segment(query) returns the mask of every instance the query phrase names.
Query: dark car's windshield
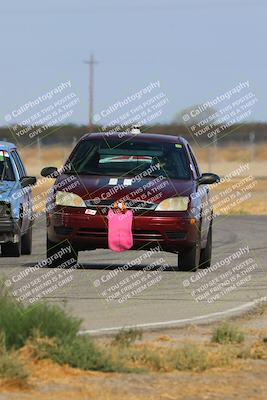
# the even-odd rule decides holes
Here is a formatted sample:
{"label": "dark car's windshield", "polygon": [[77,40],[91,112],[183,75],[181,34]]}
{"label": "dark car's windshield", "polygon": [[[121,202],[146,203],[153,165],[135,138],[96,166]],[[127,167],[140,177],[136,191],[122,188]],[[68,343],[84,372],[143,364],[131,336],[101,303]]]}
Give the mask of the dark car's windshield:
{"label": "dark car's windshield", "polygon": [[72,172],[79,174],[91,174],[95,173],[101,175],[117,175],[124,176],[129,175],[133,176],[141,173],[147,170],[150,171],[151,176],[158,176],[162,175],[172,179],[190,179],[191,174],[189,164],[183,144],[134,141],[127,141],[123,142],[118,140],[107,141],[101,140],[85,140],[80,143],[71,157],[68,161]]}
{"label": "dark car's windshield", "polygon": [[8,180],[9,181],[14,181],[15,179],[14,171],[13,168],[8,152],[1,150],[0,151],[0,181]]}

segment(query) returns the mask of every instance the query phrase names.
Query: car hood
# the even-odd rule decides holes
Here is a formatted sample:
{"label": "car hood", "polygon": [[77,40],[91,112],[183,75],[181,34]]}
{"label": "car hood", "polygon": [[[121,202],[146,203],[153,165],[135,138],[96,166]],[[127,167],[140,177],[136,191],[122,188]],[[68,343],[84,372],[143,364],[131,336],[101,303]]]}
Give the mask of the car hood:
{"label": "car hood", "polygon": [[[117,200],[128,195],[132,199],[139,198],[144,192],[147,196],[147,201],[158,203],[164,199],[176,196],[189,196],[195,189],[195,183],[191,180],[178,180],[165,178],[157,181],[158,178],[144,178],[138,182],[130,179],[132,177],[122,178],[115,178],[115,176],[99,176],[93,175],[89,176],[87,175],[75,176],[62,174],[57,180],[54,188],[58,190],[65,190],[69,192],[72,192],[82,197],[84,200],[88,199]],[[157,200],[156,196],[159,192],[161,195]],[[111,180],[113,179],[117,179],[117,183]]]}

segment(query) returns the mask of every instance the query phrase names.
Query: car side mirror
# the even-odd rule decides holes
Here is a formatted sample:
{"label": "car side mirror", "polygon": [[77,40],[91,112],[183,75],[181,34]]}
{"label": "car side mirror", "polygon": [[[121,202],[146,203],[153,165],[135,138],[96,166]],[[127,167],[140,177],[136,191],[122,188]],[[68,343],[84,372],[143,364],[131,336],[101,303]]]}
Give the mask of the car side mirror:
{"label": "car side mirror", "polygon": [[203,173],[198,179],[198,183],[199,185],[206,184],[212,184],[220,182],[220,177],[218,175],[211,173]]}
{"label": "car side mirror", "polygon": [[41,170],[41,176],[46,177],[52,178],[56,178],[58,175],[58,169],[55,167],[46,167]]}
{"label": "car side mirror", "polygon": [[22,188],[24,188],[28,186],[32,186],[36,184],[37,180],[36,177],[30,176],[26,176],[21,179],[21,184]]}

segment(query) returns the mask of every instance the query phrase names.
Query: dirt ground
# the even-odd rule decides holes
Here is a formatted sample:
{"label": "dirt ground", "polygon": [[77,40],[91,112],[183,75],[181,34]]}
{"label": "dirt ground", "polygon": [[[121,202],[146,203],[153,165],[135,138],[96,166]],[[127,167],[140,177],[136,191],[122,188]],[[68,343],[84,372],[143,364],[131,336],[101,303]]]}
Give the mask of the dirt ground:
{"label": "dirt ground", "polygon": [[42,361],[35,368],[34,377],[30,380],[31,387],[22,390],[5,387],[1,388],[0,399],[7,400],[64,400],[68,399],[83,400],[159,400],[221,400],[266,400],[267,386],[266,374],[267,370],[267,361],[256,361],[252,363],[247,362],[233,368],[225,370],[221,369],[200,373],[181,372],[140,374],[118,374],[91,372],[83,372],[66,367],[59,367],[48,362]]}
{"label": "dirt ground", "polygon": [[[21,387],[5,382],[0,382],[0,400],[61,400],[65,399],[88,400],[176,400],[267,400],[267,359],[260,360],[237,360],[231,367],[215,368],[201,372],[167,372],[119,373],[108,373],[88,371],[83,371],[65,366],[60,366],[48,360],[34,361],[27,360],[27,364],[32,374],[26,387]],[[208,344],[213,330],[216,325],[191,326],[179,329],[172,329],[159,332],[148,332],[143,335],[142,343],[159,343],[166,346],[171,346],[190,341],[196,343]],[[253,342],[257,338],[267,334],[267,310],[260,309],[234,320],[234,323],[239,325],[245,333],[247,343]],[[102,341],[110,340],[109,338],[104,337],[96,339]]]}

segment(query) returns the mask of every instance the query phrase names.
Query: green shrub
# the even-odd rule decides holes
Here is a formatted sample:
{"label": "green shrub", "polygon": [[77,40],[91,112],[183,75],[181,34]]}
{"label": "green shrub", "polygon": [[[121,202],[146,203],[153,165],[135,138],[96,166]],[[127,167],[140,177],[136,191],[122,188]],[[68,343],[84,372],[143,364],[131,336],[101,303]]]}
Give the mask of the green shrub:
{"label": "green shrub", "polygon": [[128,346],[132,344],[137,340],[139,339],[140,341],[142,338],[142,331],[139,329],[133,328],[129,328],[131,329],[123,329],[118,332],[115,336],[113,341],[112,344],[117,345],[124,346]]}
{"label": "green shrub", "polygon": [[38,338],[35,340],[30,341],[31,348],[34,348],[34,354],[35,358],[49,358],[59,364],[67,364],[75,368],[79,368],[85,370],[115,371],[123,371],[124,369],[122,365],[118,362],[114,362],[109,356],[108,350],[98,348],[89,336],[78,336],[72,339],[68,338],[61,340],[57,339],[52,342],[43,338]]}
{"label": "green shrub", "polygon": [[[27,343],[30,346],[35,358],[50,358],[59,364],[63,364],[67,363],[71,366],[87,370],[118,371],[123,369],[120,363],[110,361],[108,351],[102,350],[96,346],[90,337],[86,336],[77,336],[81,324],[81,320],[67,314],[65,310],[56,305],[50,305],[46,303],[40,303],[26,306],[14,299],[6,290],[1,287],[0,300],[0,330],[3,334],[0,337],[0,344],[8,349],[17,349],[23,346]],[[5,360],[9,360],[8,355],[5,353]]]}
{"label": "green shrub", "polygon": [[212,337],[212,342],[214,342],[222,344],[237,343],[241,343],[244,341],[245,337],[243,332],[237,327],[233,325],[226,322],[223,322],[219,327],[214,330]]}
{"label": "green shrub", "polygon": [[188,370],[200,372],[212,367],[213,366],[209,358],[208,352],[194,345],[189,344],[176,351],[175,358],[175,368],[181,371]]}
{"label": "green shrub", "polygon": [[18,348],[24,345],[28,338],[32,336],[37,329],[42,336],[59,338],[66,337],[73,338],[77,335],[82,321],[67,314],[65,310],[56,305],[50,305],[46,303],[41,303],[25,306],[11,297],[7,293],[0,297],[0,330],[5,333],[5,343],[7,348],[9,349],[13,347]]}
{"label": "green shrub", "polygon": [[28,373],[25,369],[24,365],[19,359],[15,353],[10,353],[6,352],[6,353],[0,355],[0,378],[15,381],[22,384],[26,383],[26,381],[28,377]]}
{"label": "green shrub", "polygon": [[169,369],[169,352],[166,352],[166,354],[160,354],[160,352],[153,350],[148,349],[150,348],[143,348],[139,353],[139,357],[146,367],[155,371],[168,371]]}
{"label": "green shrub", "polygon": [[24,365],[18,357],[18,355],[14,352],[7,352],[4,342],[5,338],[3,333],[0,334],[0,379],[6,379],[11,381],[15,381],[17,383],[22,384],[26,383],[28,377],[28,373],[25,369]]}

